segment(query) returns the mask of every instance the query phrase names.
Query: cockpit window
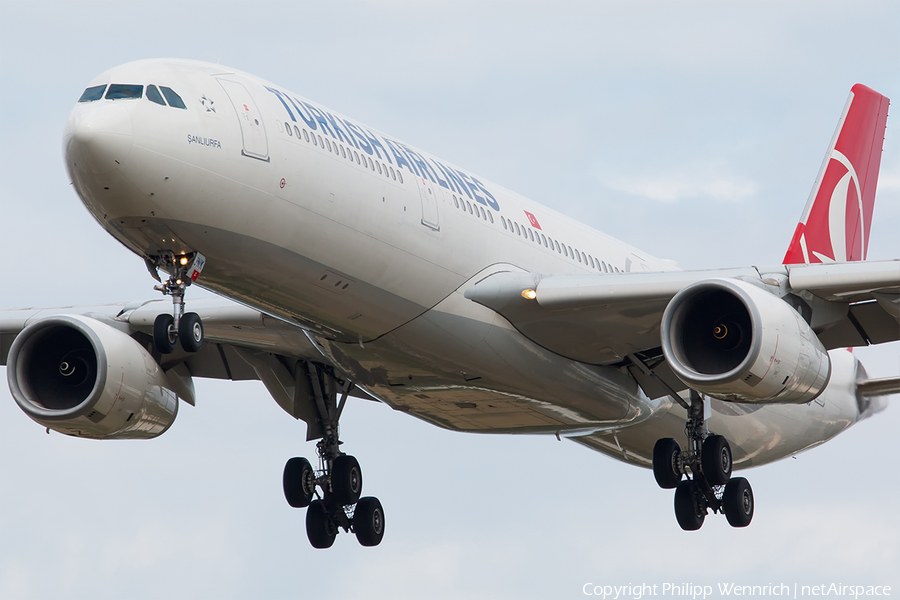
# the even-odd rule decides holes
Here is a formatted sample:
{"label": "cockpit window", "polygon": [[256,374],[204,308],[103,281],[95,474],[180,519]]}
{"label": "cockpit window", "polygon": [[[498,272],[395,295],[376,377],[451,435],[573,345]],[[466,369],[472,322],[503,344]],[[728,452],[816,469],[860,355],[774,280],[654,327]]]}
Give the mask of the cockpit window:
{"label": "cockpit window", "polygon": [[143,89],[143,85],[121,84],[111,84],[106,94],[106,99],[118,100],[119,99],[138,99],[142,97]]}
{"label": "cockpit window", "polygon": [[151,84],[147,86],[146,94],[148,99],[153,102],[163,106],[166,106],[165,102],[156,86]]}
{"label": "cockpit window", "polygon": [[103,97],[103,93],[106,88],[106,84],[102,84],[104,85],[100,85],[87,88],[83,93],[78,102],[92,102],[100,99]]}
{"label": "cockpit window", "polygon": [[181,109],[186,109],[186,106],[180,96],[170,88],[165,86],[160,86],[160,88],[167,101],[170,106]]}

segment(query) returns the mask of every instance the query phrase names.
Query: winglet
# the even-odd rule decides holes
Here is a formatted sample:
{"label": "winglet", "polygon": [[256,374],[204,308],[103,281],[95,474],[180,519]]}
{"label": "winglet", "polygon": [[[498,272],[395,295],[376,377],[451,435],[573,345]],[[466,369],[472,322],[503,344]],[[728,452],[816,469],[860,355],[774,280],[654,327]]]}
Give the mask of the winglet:
{"label": "winglet", "polygon": [[865,260],[867,252],[889,103],[888,98],[861,84],[852,86],[850,95],[805,209],[783,261],[784,264],[797,264],[856,261]]}

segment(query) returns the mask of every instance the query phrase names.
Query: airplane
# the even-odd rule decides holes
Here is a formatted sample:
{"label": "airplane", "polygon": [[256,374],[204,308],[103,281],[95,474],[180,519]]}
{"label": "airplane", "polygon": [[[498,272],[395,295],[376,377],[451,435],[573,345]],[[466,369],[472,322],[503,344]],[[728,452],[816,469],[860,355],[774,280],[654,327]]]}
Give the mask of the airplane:
{"label": "airplane", "polygon": [[[260,381],[282,409],[306,425],[307,441],[316,441],[316,467],[306,457],[289,458],[283,471],[283,493],[291,507],[306,508],[306,531],[313,548],[331,548],[339,532],[353,533],[363,546],[378,546],[385,533],[385,511],[377,497],[363,495],[360,461],[341,450],[340,418],[349,397],[375,401],[445,429],[468,432],[545,434],[572,440],[620,461],[650,469],[660,487],[674,490],[675,517],[682,530],[699,530],[709,512],[723,514],[733,527],[749,526],[756,506],[751,485],[732,471],[768,463],[817,446],[884,408],[887,395],[900,392],[900,376],[872,380],[849,348],[900,340],[900,260],[866,261],[889,99],[861,84],[853,86],[805,208],[781,265],[687,271],[272,83],[221,65],[186,60],[158,59],[127,63],[100,74],[86,87],[69,116],[63,136],[65,164],[77,195],[102,228],[143,260],[163,298],[121,304],[0,310],[0,356],[14,400],[29,417],[49,430],[88,439],[149,439],[166,433],[183,402],[195,405],[194,377]],[[218,296],[186,303],[187,290],[194,284]]]}

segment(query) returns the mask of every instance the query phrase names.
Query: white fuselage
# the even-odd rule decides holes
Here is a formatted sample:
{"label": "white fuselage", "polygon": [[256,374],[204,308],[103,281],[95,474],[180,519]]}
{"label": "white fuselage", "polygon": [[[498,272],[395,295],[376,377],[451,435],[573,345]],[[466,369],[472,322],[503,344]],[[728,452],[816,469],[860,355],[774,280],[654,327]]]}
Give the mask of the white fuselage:
{"label": "white fuselage", "polygon": [[[140,256],[200,251],[208,258],[199,285],[298,326],[297,336],[310,335],[326,359],[346,372],[357,385],[397,409],[450,429],[481,432],[557,433],[619,458],[648,466],[654,442],[661,437],[683,438],[684,412],[668,398],[650,400],[615,360],[590,366],[553,353],[524,337],[496,312],[462,297],[467,287],[498,271],[570,274],[674,270],[673,266],[445,162],[255,77],[207,63],[158,60],[124,64],[97,77],[91,86],[111,83],[168,86],[184,98],[185,109],[153,103],[147,97],[77,103],[64,135],[67,167],[81,199],[104,228]],[[737,467],[761,464],[821,443],[855,422],[861,416],[855,396],[856,360],[846,351],[834,351],[832,384],[819,399],[807,405],[751,407],[713,401],[710,428],[731,440]]]}

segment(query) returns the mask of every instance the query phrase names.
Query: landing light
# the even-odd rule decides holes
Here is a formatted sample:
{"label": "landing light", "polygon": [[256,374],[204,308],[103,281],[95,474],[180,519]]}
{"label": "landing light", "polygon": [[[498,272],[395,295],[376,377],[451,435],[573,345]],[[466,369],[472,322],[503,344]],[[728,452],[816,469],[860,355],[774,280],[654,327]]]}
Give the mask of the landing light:
{"label": "landing light", "polygon": [[180,263],[182,266],[187,265],[187,264],[189,260],[187,256],[182,256],[180,259]]}
{"label": "landing light", "polygon": [[535,290],[533,289],[526,289],[521,292],[521,296],[526,299],[531,300],[535,300],[537,295]]}

